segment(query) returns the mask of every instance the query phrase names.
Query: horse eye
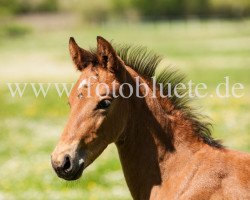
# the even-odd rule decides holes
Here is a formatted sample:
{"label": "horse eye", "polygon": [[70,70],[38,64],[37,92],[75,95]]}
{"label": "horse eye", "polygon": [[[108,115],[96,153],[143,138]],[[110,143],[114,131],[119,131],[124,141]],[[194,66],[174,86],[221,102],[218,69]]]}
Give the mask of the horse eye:
{"label": "horse eye", "polygon": [[111,105],[111,101],[107,99],[103,99],[105,100],[102,100],[98,103],[97,108],[98,109],[106,109]]}

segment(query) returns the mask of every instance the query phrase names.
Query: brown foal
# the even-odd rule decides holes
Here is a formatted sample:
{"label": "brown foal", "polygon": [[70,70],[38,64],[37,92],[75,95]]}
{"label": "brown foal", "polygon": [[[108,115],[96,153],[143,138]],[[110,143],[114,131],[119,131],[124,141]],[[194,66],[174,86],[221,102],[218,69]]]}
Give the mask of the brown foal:
{"label": "brown foal", "polygon": [[[59,177],[68,180],[74,180],[80,177],[84,169],[90,165],[104,150],[111,142],[116,144],[119,154],[125,178],[133,199],[144,200],[152,199],[157,200],[206,200],[211,199],[250,200],[250,155],[227,149],[211,138],[208,124],[192,111],[184,99],[179,99],[175,96],[163,98],[160,94],[160,87],[155,88],[150,78],[157,74],[157,66],[161,58],[143,49],[124,46],[113,48],[111,44],[102,37],[97,37],[97,49],[90,51],[84,50],[77,45],[73,38],[70,39],[69,48],[71,56],[76,67],[82,74],[70,93],[69,102],[71,108],[69,120],[51,158],[52,165]],[[157,82],[163,82],[165,91],[172,90],[174,86],[182,80],[181,76],[177,76],[167,68],[158,75]],[[139,92],[145,98],[139,98],[135,93],[131,94],[129,85],[135,89],[138,76],[139,83],[148,86],[139,88]],[[173,83],[170,89],[164,86],[167,82]],[[120,95],[121,87],[125,83],[121,89],[125,96]]]}

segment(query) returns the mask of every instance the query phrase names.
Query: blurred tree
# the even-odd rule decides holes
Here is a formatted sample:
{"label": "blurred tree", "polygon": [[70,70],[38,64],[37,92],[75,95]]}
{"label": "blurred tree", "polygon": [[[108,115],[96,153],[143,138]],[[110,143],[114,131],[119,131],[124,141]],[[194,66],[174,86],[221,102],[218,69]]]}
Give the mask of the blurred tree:
{"label": "blurred tree", "polygon": [[186,18],[191,16],[202,17],[229,17],[227,16],[236,17],[250,16],[250,0],[236,0],[238,1],[232,0],[132,0],[127,1],[123,0],[113,0],[116,9],[123,11],[131,7],[138,11],[142,18],[147,19],[155,19],[178,18]]}
{"label": "blurred tree", "polygon": [[36,10],[40,12],[53,12],[58,11],[59,7],[58,0],[43,0],[41,3],[36,6]]}
{"label": "blurred tree", "polygon": [[248,0],[236,0],[238,1],[232,0],[210,0],[211,9],[211,13],[213,16],[220,17],[220,16],[225,17],[240,17],[249,16],[250,14],[250,1]]}
{"label": "blurred tree", "polygon": [[54,12],[58,10],[59,9],[59,5],[58,0],[0,0],[0,10],[1,14],[21,14],[35,12]]}
{"label": "blurred tree", "polygon": [[192,15],[205,16],[208,14],[209,6],[209,0],[156,0],[134,0],[132,4],[138,9],[142,16],[144,16],[147,18],[157,19],[166,18],[181,18],[186,17]]}
{"label": "blurred tree", "polygon": [[250,0],[176,0],[93,0],[27,0],[0,0],[0,15],[13,14],[21,14],[38,12],[42,13],[47,12],[65,11],[70,12],[78,12],[82,13],[84,19],[87,21],[101,22],[111,20],[122,19],[137,20],[139,15],[143,19],[154,20],[172,18],[204,17],[241,17],[250,16]]}
{"label": "blurred tree", "polygon": [[119,20],[123,18],[125,18],[129,20],[134,21],[138,20],[139,16],[138,15],[137,9],[134,7],[133,6],[133,0],[112,0],[112,9],[114,14]]}
{"label": "blurred tree", "polygon": [[3,15],[8,14],[12,14],[16,12],[16,9],[17,11],[19,6],[18,4],[18,0],[0,0],[0,14]]}

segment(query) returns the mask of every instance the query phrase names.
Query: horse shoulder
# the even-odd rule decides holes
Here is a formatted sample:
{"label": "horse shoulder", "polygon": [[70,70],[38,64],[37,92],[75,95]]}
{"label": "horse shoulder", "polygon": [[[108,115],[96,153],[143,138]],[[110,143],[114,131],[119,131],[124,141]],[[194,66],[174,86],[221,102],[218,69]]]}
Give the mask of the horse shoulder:
{"label": "horse shoulder", "polygon": [[222,183],[223,193],[226,194],[227,198],[230,199],[250,199],[250,154],[245,153],[231,150],[228,150],[226,157],[227,163],[227,168],[228,174],[225,178]]}
{"label": "horse shoulder", "polygon": [[176,172],[176,177],[172,176],[163,182],[154,199],[175,199],[182,200],[189,199],[197,200],[208,199],[237,199],[237,197],[241,199],[250,199],[250,187],[249,183],[250,177],[250,155],[225,149],[218,149],[210,146],[206,146],[196,153],[183,168],[175,167],[180,171]]}

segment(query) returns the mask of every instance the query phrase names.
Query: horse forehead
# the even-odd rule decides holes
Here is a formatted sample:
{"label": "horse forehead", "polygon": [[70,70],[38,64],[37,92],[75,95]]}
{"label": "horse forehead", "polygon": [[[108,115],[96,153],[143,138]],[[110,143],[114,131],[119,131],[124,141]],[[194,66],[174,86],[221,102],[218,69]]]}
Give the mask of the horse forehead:
{"label": "horse forehead", "polygon": [[83,88],[87,88],[93,85],[98,79],[98,77],[94,75],[86,78],[83,78],[80,82],[77,87],[77,90],[81,90]]}
{"label": "horse forehead", "polygon": [[86,79],[81,80],[77,88],[79,90],[85,87],[89,87],[90,81],[88,78],[84,78]]}
{"label": "horse forehead", "polygon": [[106,72],[108,71],[104,69],[97,69],[99,70],[91,71],[87,71],[84,73],[82,75],[79,81],[78,80],[78,85],[76,85],[76,88],[78,91],[84,89],[84,88],[88,88],[92,86],[97,83],[107,83],[105,84],[113,83],[111,82],[115,79],[114,74]]}

